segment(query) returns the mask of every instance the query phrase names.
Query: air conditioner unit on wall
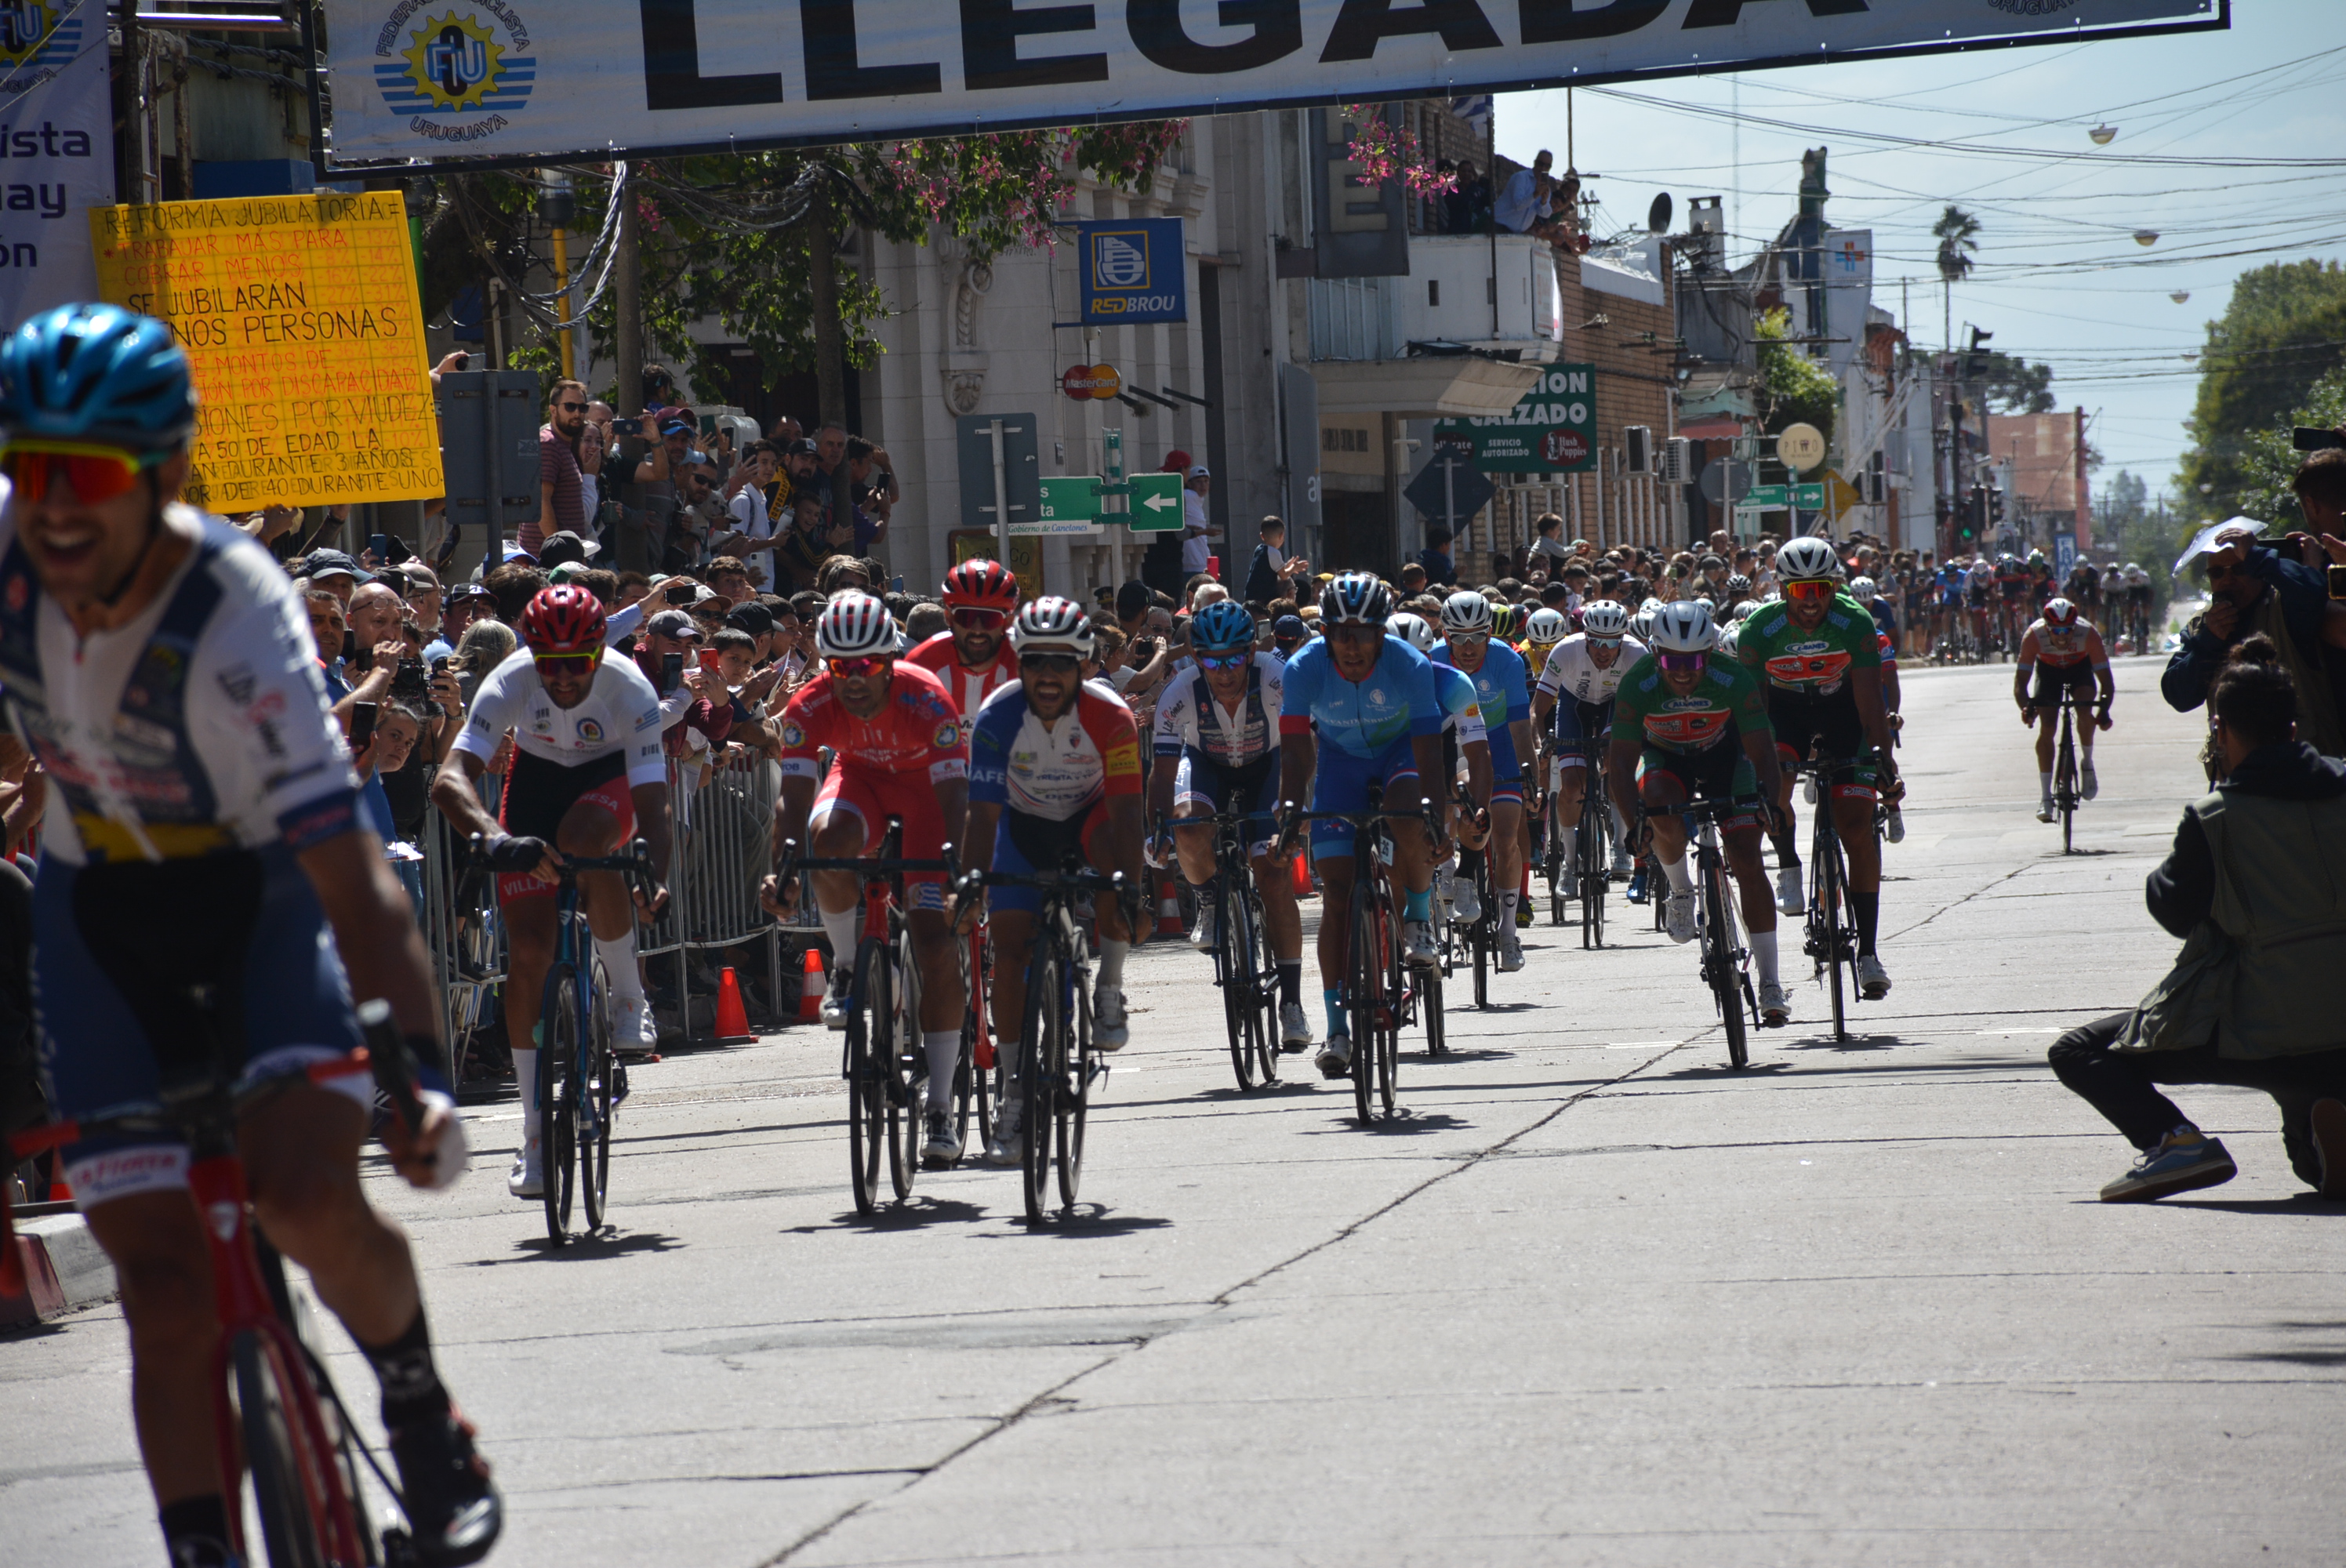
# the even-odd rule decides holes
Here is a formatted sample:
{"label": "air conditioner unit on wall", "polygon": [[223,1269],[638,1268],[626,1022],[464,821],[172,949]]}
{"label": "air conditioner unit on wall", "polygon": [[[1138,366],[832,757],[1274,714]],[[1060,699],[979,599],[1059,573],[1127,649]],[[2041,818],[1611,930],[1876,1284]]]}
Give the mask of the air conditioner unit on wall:
{"label": "air conditioner unit on wall", "polygon": [[1684,437],[1671,437],[1663,442],[1658,475],[1660,482],[1667,484],[1682,484],[1693,483],[1696,477],[1692,471],[1691,441]]}
{"label": "air conditioner unit on wall", "polygon": [[1651,427],[1632,425],[1623,427],[1625,466],[1626,472],[1642,474],[1653,473],[1654,446]]}

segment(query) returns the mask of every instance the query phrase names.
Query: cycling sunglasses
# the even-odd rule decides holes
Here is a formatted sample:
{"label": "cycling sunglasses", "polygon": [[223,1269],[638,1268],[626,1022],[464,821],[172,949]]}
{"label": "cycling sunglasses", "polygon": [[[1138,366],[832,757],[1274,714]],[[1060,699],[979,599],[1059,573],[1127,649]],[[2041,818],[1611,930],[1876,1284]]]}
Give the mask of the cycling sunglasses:
{"label": "cycling sunglasses", "polygon": [[883,656],[831,657],[826,659],[826,668],[834,677],[855,678],[882,672],[892,661],[892,657]]}
{"label": "cycling sunglasses", "polygon": [[599,663],[599,654],[533,654],[535,665],[541,676],[548,674],[566,677],[590,677]]}
{"label": "cycling sunglasses", "polygon": [[1664,671],[1679,673],[1698,672],[1705,668],[1708,656],[1707,652],[1680,653],[1665,651],[1658,653],[1656,657],[1659,667]]}
{"label": "cycling sunglasses", "polygon": [[1491,639],[1491,634],[1457,632],[1448,635],[1446,639],[1452,647],[1486,645]]}
{"label": "cycling sunglasses", "polygon": [[1074,672],[1080,667],[1081,661],[1077,655],[1070,653],[1037,653],[1021,656],[1021,667],[1040,673],[1061,672]]}
{"label": "cycling sunglasses", "polygon": [[1787,600],[1830,600],[1839,593],[1839,585],[1831,579],[1797,579],[1785,582],[1782,585],[1782,591]]}
{"label": "cycling sunglasses", "polygon": [[138,473],[163,461],[168,453],[136,453],[117,447],[73,443],[27,441],[11,443],[0,450],[0,473],[5,474],[17,496],[29,503],[44,501],[52,484],[62,478],[80,502],[93,504],[113,499],[134,488]]}
{"label": "cycling sunglasses", "polygon": [[971,606],[957,607],[950,613],[953,625],[965,629],[977,630],[996,630],[1005,625],[1009,618],[1006,613],[999,610]]}
{"label": "cycling sunglasses", "polygon": [[1222,670],[1242,668],[1250,664],[1253,656],[1250,649],[1224,654],[1198,654],[1197,660],[1201,667],[1209,670]]}

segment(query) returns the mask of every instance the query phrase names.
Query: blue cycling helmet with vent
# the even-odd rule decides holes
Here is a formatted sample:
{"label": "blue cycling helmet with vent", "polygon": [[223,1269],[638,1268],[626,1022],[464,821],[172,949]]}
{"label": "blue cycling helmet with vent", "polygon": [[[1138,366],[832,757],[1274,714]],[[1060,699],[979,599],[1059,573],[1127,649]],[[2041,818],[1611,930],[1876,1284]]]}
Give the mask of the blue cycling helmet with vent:
{"label": "blue cycling helmet with vent", "polygon": [[1320,602],[1323,623],[1330,625],[1351,623],[1383,626],[1391,614],[1391,595],[1380,579],[1367,572],[1347,572],[1333,578],[1322,590]]}
{"label": "blue cycling helmet with vent", "polygon": [[176,449],[196,428],[196,402],[186,358],[165,322],[108,304],[81,303],[58,307],[27,319],[0,344],[0,423],[13,439],[83,441],[145,452]]}
{"label": "blue cycling helmet with vent", "polygon": [[1212,602],[1197,612],[1191,621],[1190,634],[1192,646],[1199,651],[1219,651],[1251,648],[1257,636],[1253,616],[1239,603],[1228,599]]}

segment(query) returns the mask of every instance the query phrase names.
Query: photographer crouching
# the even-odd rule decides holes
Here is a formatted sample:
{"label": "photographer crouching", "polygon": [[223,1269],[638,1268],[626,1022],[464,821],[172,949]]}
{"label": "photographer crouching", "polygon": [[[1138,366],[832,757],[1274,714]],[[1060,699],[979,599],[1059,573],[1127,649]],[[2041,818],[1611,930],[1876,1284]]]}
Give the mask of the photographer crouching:
{"label": "photographer crouching", "polygon": [[2284,1147],[2295,1173],[2324,1198],[2346,1198],[2346,1032],[2333,1003],[2335,977],[2346,971],[2346,769],[2297,738],[2298,692],[2270,638],[2254,633],[2240,641],[2208,690],[2218,776],[2215,791],[2187,808],[2171,852],[2146,881],[2151,916],[2185,942],[2173,968],[2137,1008],[2072,1029],[2052,1046],[2048,1061],[2062,1083],[2090,1103],[2142,1152],[2138,1163],[2099,1192],[2104,1202],[2147,1201],[2231,1180],[2237,1166],[2219,1141],[2202,1133],[2156,1085],[2223,1084],[2263,1090],[2280,1104]]}

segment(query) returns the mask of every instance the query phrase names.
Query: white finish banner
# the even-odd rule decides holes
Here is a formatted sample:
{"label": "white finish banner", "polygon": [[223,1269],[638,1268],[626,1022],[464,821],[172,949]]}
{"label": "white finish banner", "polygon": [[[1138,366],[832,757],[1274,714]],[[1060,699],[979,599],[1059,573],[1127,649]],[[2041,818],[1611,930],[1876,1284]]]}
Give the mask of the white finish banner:
{"label": "white finish banner", "polygon": [[12,328],[30,315],[59,304],[99,299],[88,213],[114,203],[114,180],[106,17],[94,0],[61,7],[16,0],[0,7],[0,329]]}
{"label": "white finish banner", "polygon": [[2229,25],[2229,0],[328,0],[337,162],[418,158],[518,158],[844,141],[1555,86],[1963,48],[2003,40],[2073,41],[2103,33]]}

